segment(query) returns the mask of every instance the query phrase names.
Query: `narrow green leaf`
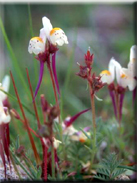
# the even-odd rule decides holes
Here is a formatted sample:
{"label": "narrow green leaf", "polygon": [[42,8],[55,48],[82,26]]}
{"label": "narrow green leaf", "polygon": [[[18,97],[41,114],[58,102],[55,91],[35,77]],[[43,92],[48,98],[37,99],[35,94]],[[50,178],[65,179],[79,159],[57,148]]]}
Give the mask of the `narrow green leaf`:
{"label": "narrow green leaf", "polygon": [[6,33],[3,23],[1,17],[0,18],[0,26],[3,36],[5,40],[5,42],[7,46],[7,48],[11,57],[12,63],[14,67],[14,68],[18,75],[23,85],[26,90],[27,94],[28,92],[28,94],[30,98],[30,93],[25,80],[23,76],[22,72],[20,68],[19,63],[16,58],[11,45]]}
{"label": "narrow green leaf", "polygon": [[92,148],[91,150],[88,146],[84,145],[85,148],[91,153],[92,153]]}
{"label": "narrow green leaf", "polygon": [[[13,100],[18,103],[18,101],[14,96],[9,93],[4,91],[5,90],[0,89],[0,91],[1,91],[7,95],[7,96]],[[35,116],[35,115],[25,104],[21,103],[24,108],[32,115]]]}
{"label": "narrow green leaf", "polygon": [[81,127],[80,129],[88,139],[92,139],[91,138]]}
{"label": "narrow green leaf", "polygon": [[75,50],[77,39],[77,28],[75,31],[74,38],[74,42],[72,48],[73,52],[72,50],[72,54],[68,63],[68,67],[66,75],[65,79],[66,77],[64,85],[65,87],[64,86],[65,92],[67,90],[70,79],[72,67],[73,67],[73,63],[75,54]]}
{"label": "narrow green leaf", "polygon": [[131,167],[132,166],[119,165],[118,168],[122,168],[130,170],[137,172],[137,168],[135,166]]}
{"label": "narrow green leaf", "polygon": [[[30,4],[28,4],[28,14],[29,20],[30,30],[30,34],[31,38],[34,37],[33,30],[32,22],[31,9]],[[37,83],[38,75],[38,69],[36,60],[33,58],[34,62],[33,61],[34,66],[34,70],[36,83]],[[29,40],[28,39],[28,41],[29,41]]]}
{"label": "narrow green leaf", "polygon": [[28,176],[29,176],[32,181],[35,177],[33,178],[31,174],[30,176],[30,172],[29,174],[28,170],[26,170],[22,164],[15,155],[12,151],[10,151],[12,155],[15,160],[20,166]]}
{"label": "narrow green leaf", "polygon": [[17,135],[17,139],[15,145],[16,149],[18,149],[20,145],[19,139],[19,135]]}

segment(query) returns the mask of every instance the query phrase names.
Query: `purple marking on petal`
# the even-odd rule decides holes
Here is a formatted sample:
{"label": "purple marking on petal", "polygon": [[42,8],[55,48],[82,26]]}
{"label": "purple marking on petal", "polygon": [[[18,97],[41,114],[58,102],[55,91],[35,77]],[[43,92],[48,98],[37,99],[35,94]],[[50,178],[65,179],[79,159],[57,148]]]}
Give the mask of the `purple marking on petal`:
{"label": "purple marking on petal", "polygon": [[40,67],[39,80],[36,88],[35,93],[33,100],[34,103],[34,101],[40,87],[42,81],[44,70],[44,62],[41,61],[40,63]]}
{"label": "purple marking on petal", "polygon": [[121,121],[122,113],[123,102],[125,93],[121,93],[123,94],[120,94],[120,101],[119,114],[120,121]]}
{"label": "purple marking on petal", "polygon": [[137,90],[137,87],[136,86],[132,93],[133,94],[132,97],[132,102],[134,106],[134,102],[136,97]]}
{"label": "purple marking on petal", "polygon": [[60,96],[59,83],[58,82],[56,68],[56,53],[54,53],[52,57],[52,68],[55,81],[56,86],[59,96]]}
{"label": "purple marking on petal", "polygon": [[71,116],[70,120],[65,120],[64,123],[66,126],[67,127],[69,127],[80,115],[90,110],[91,108],[84,110],[78,113],[72,117]]}
{"label": "purple marking on petal", "polygon": [[111,90],[109,90],[109,93],[112,100],[113,106],[114,111],[116,119],[117,119],[117,114],[116,105],[114,92]]}

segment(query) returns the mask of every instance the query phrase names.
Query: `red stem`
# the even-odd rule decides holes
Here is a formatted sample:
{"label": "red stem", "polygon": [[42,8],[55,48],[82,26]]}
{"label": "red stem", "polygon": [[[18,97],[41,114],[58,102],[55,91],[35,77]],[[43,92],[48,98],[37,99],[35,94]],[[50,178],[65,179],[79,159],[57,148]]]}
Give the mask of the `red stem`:
{"label": "red stem", "polygon": [[[42,146],[43,152],[43,156],[42,171],[42,175],[44,180],[47,181],[47,151],[48,149],[44,143],[42,138],[40,138]],[[37,120],[38,129],[40,129],[40,122],[38,114],[36,104],[34,99],[33,104],[35,113]],[[34,95],[33,97],[33,92],[30,80],[28,69],[26,67],[27,76],[28,80],[31,93],[32,98],[33,100]]]}
{"label": "red stem", "polygon": [[[29,127],[29,129],[36,137],[40,138],[40,137],[33,129]],[[25,126],[25,122],[21,119],[20,120]]]}
{"label": "red stem", "polygon": [[58,99],[56,90],[55,83],[53,75],[50,64],[47,64],[47,66],[49,70],[52,82],[54,92],[56,103],[57,105],[58,103]]}
{"label": "red stem", "polygon": [[[58,107],[58,109],[60,109],[57,95],[55,83],[53,75],[50,64],[47,64],[47,66],[49,70],[52,82],[52,84],[54,92],[56,103],[56,104]],[[59,114],[59,122],[61,125],[61,119]]]}
{"label": "red stem", "polygon": [[24,119],[24,121],[28,134],[32,147],[34,154],[37,164],[38,165],[42,164],[41,163],[41,161],[36,148],[32,135],[30,132],[29,127],[28,121],[27,121],[24,110],[23,111],[23,107],[20,100],[17,89],[15,83],[11,70],[10,73],[12,81],[16,96],[17,97],[20,108],[21,111]]}
{"label": "red stem", "polygon": [[[37,120],[37,124],[39,130],[40,128],[40,122],[38,114],[36,104],[34,99],[33,103],[35,113]],[[29,75],[28,70],[26,67],[27,76],[29,85],[32,98],[33,99],[34,98],[33,93],[32,87],[31,84]]]}
{"label": "red stem", "polygon": [[41,141],[42,142],[43,152],[43,158],[42,171],[42,176],[44,181],[47,181],[47,155],[48,147],[43,143],[45,142]]}

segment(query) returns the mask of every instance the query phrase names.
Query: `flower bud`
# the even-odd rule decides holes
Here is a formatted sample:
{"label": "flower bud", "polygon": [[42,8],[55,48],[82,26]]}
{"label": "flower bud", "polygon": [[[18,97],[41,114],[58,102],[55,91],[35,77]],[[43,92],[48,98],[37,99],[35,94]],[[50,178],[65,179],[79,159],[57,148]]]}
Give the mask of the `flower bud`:
{"label": "flower bud", "polygon": [[95,73],[93,73],[92,77],[89,78],[89,81],[91,85],[92,89],[92,93],[90,94],[93,94],[99,90],[105,85],[101,80],[101,76],[95,76]]}
{"label": "flower bud", "polygon": [[53,106],[50,110],[49,114],[48,115],[49,120],[52,120],[59,116],[60,112],[60,110],[58,106]]}
{"label": "flower bud", "polygon": [[87,52],[87,54],[85,54],[85,62],[88,68],[90,68],[90,67],[93,63],[94,55],[92,54],[91,56],[90,51],[90,46]]}
{"label": "flower bud", "polygon": [[41,94],[41,104],[43,112],[47,112],[47,111],[50,107],[47,101],[46,99],[45,101],[45,97],[44,94]]}
{"label": "flower bud", "polygon": [[91,68],[90,70],[87,66],[83,66],[79,64],[78,63],[80,70],[76,75],[77,75],[83,78],[83,79],[87,79],[87,78],[89,75]]}
{"label": "flower bud", "polygon": [[47,125],[42,125],[41,127],[37,132],[38,135],[42,137],[49,137],[50,135],[49,129],[48,129]]}
{"label": "flower bud", "polygon": [[20,116],[15,109],[11,109],[10,111],[15,118],[19,120],[20,120]]}

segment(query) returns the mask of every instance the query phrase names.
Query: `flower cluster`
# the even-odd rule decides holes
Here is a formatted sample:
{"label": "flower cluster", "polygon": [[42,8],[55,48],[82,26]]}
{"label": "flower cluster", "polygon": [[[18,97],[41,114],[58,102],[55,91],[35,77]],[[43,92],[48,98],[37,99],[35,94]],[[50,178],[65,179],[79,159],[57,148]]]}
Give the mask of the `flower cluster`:
{"label": "flower cluster", "polygon": [[87,54],[85,54],[85,62],[86,66],[81,65],[78,63],[77,63],[79,66],[80,71],[76,74],[82,78],[87,80],[89,84],[90,90],[91,88],[90,92],[92,96],[93,95],[96,94],[94,93],[101,89],[104,85],[102,81],[100,76],[96,76],[94,72],[91,77],[92,66],[94,57],[94,55],[90,53],[90,47],[87,52]]}
{"label": "flower cluster", "polygon": [[[39,60],[42,61],[47,61],[47,59],[50,53],[55,53],[53,52],[57,51],[57,45],[62,46],[64,45],[62,44],[68,44],[68,41],[66,36],[63,30],[59,28],[53,28],[53,27],[50,21],[47,17],[44,17],[42,18],[43,28],[40,29],[40,33],[39,37],[35,37],[31,38],[30,43],[29,41],[28,51],[31,55],[33,53],[38,56]],[[44,58],[44,59],[41,60],[41,58]],[[47,58],[45,57],[46,55],[47,57]],[[43,57],[42,56],[43,53]]]}
{"label": "flower cluster", "polygon": [[136,74],[134,69],[135,69],[136,60],[137,56],[136,54],[137,50],[137,45],[136,47],[135,45],[131,47],[130,52],[130,60],[127,68],[122,68],[120,64],[113,58],[110,59],[108,70],[105,70],[100,73],[102,82],[105,83],[107,83],[109,85],[113,83],[115,78],[116,78],[118,85],[123,88],[127,88],[127,86],[129,90],[132,91],[134,90],[137,84],[136,81]]}
{"label": "flower cluster", "polygon": [[39,37],[33,37],[29,42],[28,51],[31,55],[33,52],[36,56],[35,58],[40,61],[40,67],[39,80],[35,91],[35,95],[34,98],[35,98],[37,94],[42,81],[44,70],[44,63],[46,63],[48,68],[50,71],[51,74],[50,63],[51,65],[50,59],[50,55],[52,55],[52,68],[56,85],[58,92],[60,95],[56,71],[55,63],[56,59],[55,60],[55,55],[58,49],[57,46],[63,46],[64,44],[68,44],[68,40],[67,37],[62,29],[55,27],[54,29],[50,21],[47,17],[44,17],[42,18],[43,28],[40,29],[40,33]]}
{"label": "flower cluster", "polygon": [[[128,64],[127,68],[122,68],[120,64],[113,58],[112,57],[109,63],[108,70],[103,70],[100,74],[102,82],[107,84],[113,104],[114,108],[115,116],[121,120],[122,110],[123,101],[125,92],[127,87],[131,91],[133,91],[133,100],[134,102],[136,92],[137,80],[137,76],[135,72],[136,63],[137,53],[137,46],[135,45],[131,47],[130,52],[130,60]],[[117,85],[116,86],[114,82],[114,81],[116,77],[117,83]],[[119,114],[119,118],[118,116]]]}

